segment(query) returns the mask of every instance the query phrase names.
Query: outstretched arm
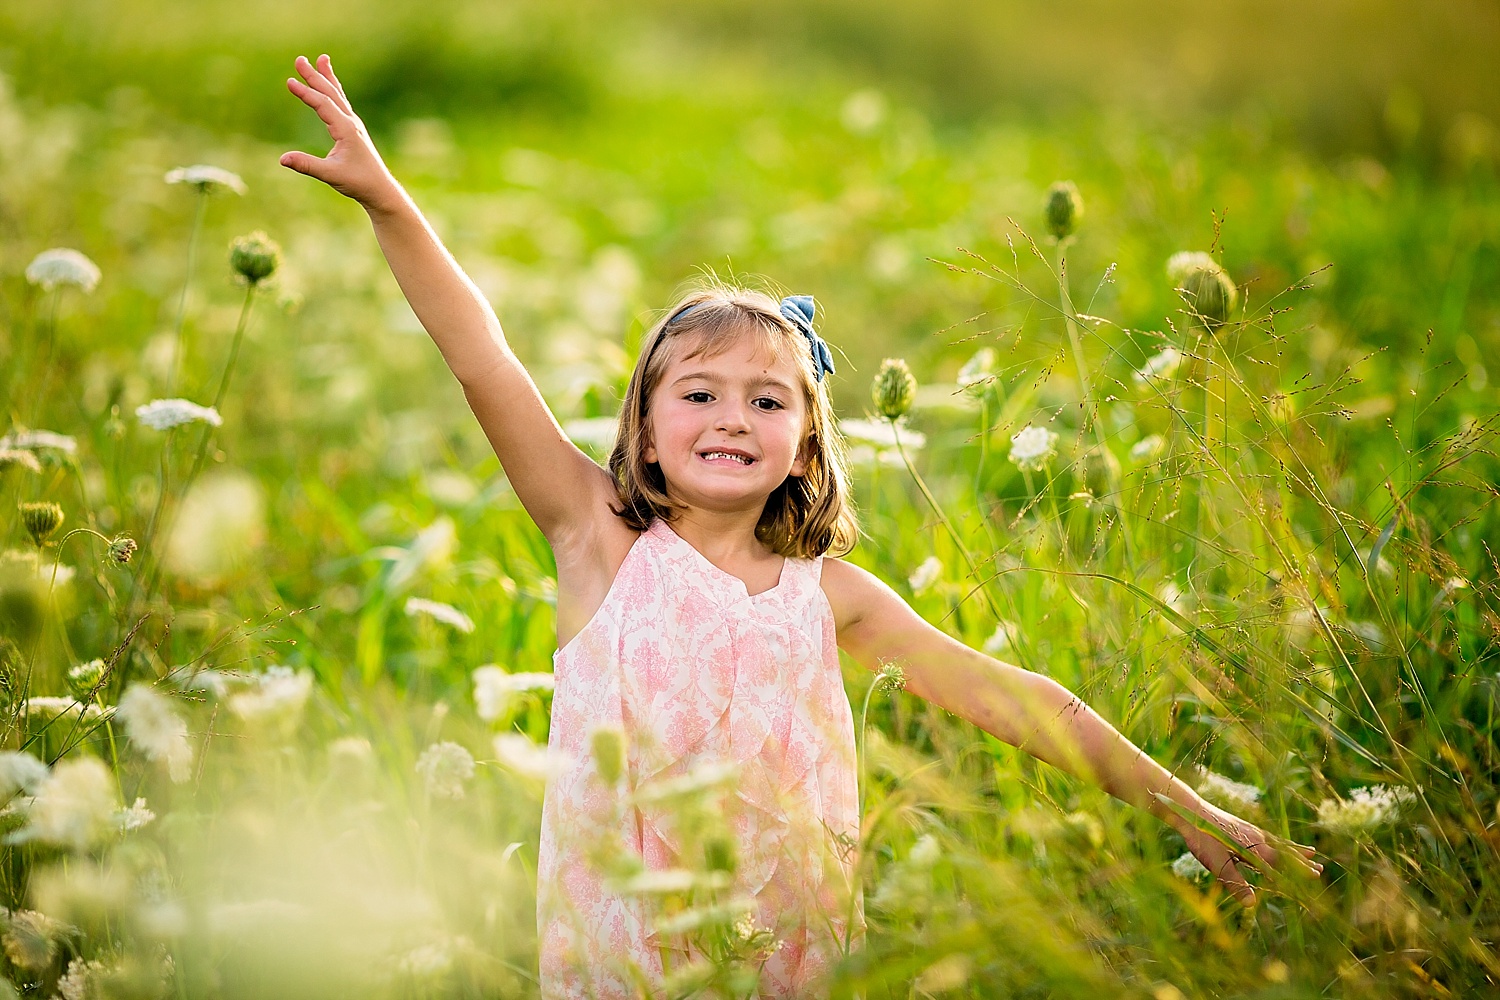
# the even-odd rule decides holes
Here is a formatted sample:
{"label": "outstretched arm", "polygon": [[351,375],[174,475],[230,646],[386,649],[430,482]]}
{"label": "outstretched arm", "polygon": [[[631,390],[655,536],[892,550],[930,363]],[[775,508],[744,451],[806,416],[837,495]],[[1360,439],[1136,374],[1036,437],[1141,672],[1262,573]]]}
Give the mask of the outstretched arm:
{"label": "outstretched arm", "polygon": [[287,88],[320,116],[335,144],[324,158],[290,151],[280,158],[282,165],[320,180],[359,203],[369,214],[378,242],[405,297],[456,377],[524,507],[555,548],[562,542],[586,547],[588,530],[606,516],[615,494],[610,477],[567,439],[529,376],[507,344],[499,322],[488,302],[451,256],[403,188],[388,171],[334,73],[328,55],[322,55],[316,68],[302,56],[295,63],[302,80],[288,78]]}
{"label": "outstretched arm", "polygon": [[[1253,892],[1240,865],[1280,861],[1313,875],[1322,868],[1309,860],[1313,849],[1287,843],[1282,858],[1266,831],[1203,800],[1195,791],[1156,762],[1064,687],[1047,677],[998,661],[966,646],[924,621],[899,595],[868,572],[840,560],[826,560],[823,580],[838,623],[839,644],[870,670],[882,662],[899,662],[907,675],[907,690],[977,725],[998,738],[1068,772],[1097,783],[1115,797],[1149,811],[1178,830],[1198,859],[1244,902],[1253,902]],[[1158,794],[1220,829],[1229,840],[1243,847],[1238,857],[1160,800]]]}

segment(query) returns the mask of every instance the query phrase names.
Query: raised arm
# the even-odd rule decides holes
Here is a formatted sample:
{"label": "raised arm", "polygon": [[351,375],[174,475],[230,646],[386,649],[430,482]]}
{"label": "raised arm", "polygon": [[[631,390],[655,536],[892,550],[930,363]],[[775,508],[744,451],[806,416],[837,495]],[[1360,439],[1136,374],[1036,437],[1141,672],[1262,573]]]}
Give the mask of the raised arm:
{"label": "raised arm", "polygon": [[[1113,796],[1152,813],[1181,832],[1195,856],[1244,902],[1253,902],[1253,892],[1239,864],[1277,861],[1279,853],[1264,830],[1207,802],[1140,749],[1064,687],[1049,678],[994,659],[969,648],[926,622],[892,589],[867,572],[841,560],[826,560],[823,581],[837,620],[839,645],[870,670],[893,660],[905,669],[907,690],[979,726],[996,737],[1070,773],[1097,783]],[[1238,857],[1160,800],[1163,795],[1188,813],[1217,826],[1229,840],[1243,847]],[[1280,861],[1309,875],[1322,869],[1309,861],[1313,849],[1282,842],[1286,849]]]}
{"label": "raised arm", "polygon": [[368,213],[381,248],[405,297],[462,387],[471,408],[492,445],[520,501],[552,545],[587,546],[592,527],[614,520],[608,508],[616,493],[608,474],[567,439],[526,371],[508,345],[493,309],[446,249],[409,196],[388,171],[334,73],[328,55],[322,55],[316,68],[302,56],[295,63],[302,80],[288,78],[288,89],[319,114],[335,144],[324,158],[290,151],[280,158],[282,165],[322,181],[359,203]]}

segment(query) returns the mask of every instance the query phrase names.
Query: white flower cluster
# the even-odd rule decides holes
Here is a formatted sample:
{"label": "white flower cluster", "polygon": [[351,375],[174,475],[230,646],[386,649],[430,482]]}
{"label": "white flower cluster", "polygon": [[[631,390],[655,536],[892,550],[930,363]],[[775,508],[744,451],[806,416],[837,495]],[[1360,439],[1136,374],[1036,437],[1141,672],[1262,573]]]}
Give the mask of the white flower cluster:
{"label": "white flower cluster", "polygon": [[913,572],[910,576],[908,582],[914,594],[921,594],[931,588],[941,576],[944,567],[942,561],[935,556],[928,556]]}
{"label": "white flower cluster", "polygon": [[249,722],[291,721],[300,714],[311,692],[313,679],[309,671],[296,671],[286,666],[270,666],[263,673],[246,675],[238,679],[240,689],[229,694],[227,701],[230,712]]}
{"label": "white flower cluster", "polygon": [[1327,799],[1317,805],[1318,825],[1332,833],[1356,836],[1393,822],[1403,808],[1415,801],[1415,793],[1405,788],[1376,785],[1351,789],[1347,799]]}
{"label": "white flower cluster", "polygon": [[1199,780],[1197,790],[1204,798],[1218,806],[1233,811],[1248,811],[1256,806],[1263,793],[1261,789],[1253,785],[1234,781],[1224,776],[1200,766],[1198,770]]}
{"label": "white flower cluster", "polygon": [[148,807],[145,798],[137,797],[132,806],[117,810],[113,818],[114,824],[121,832],[130,832],[141,828],[156,820],[156,814]]}
{"label": "white flower cluster", "polygon": [[1179,368],[1183,358],[1182,352],[1174,346],[1168,346],[1146,360],[1144,367],[1134,372],[1133,380],[1137,386],[1147,386],[1154,382],[1170,379]]}
{"label": "white flower cluster", "polygon": [[168,172],[163,179],[169,184],[188,184],[206,193],[222,189],[241,195],[246,194],[247,189],[245,183],[237,174],[222,168],[210,165],[200,164],[186,167],[178,167]]}
{"label": "white flower cluster", "polygon": [[179,783],[188,779],[194,751],[188,740],[187,725],[168,697],[145,684],[133,684],[121,698],[115,713],[124,725],[127,738],[148,759],[166,764],[171,781]]}
{"label": "white flower cluster", "polygon": [[920,432],[907,428],[903,421],[873,420],[858,418],[839,420],[840,433],[849,441],[870,445],[876,449],[893,449],[897,447],[898,433],[900,446],[910,451],[923,449],[927,438]]}
{"label": "white flower cluster", "polygon": [[1133,445],[1129,453],[1132,460],[1138,462],[1143,462],[1154,458],[1161,453],[1165,445],[1165,440],[1160,434],[1152,434],[1144,437]]}
{"label": "white flower cluster", "polygon": [[474,632],[475,627],[474,622],[465,614],[449,604],[411,596],[405,603],[404,610],[409,617],[424,615],[466,634]]}
{"label": "white flower cluster", "polygon": [[535,743],[527,736],[517,733],[505,733],[495,736],[493,743],[496,755],[501,764],[516,774],[543,782],[560,773],[569,762],[569,757]]}
{"label": "white flower cluster", "polygon": [[74,437],[48,430],[15,431],[0,437],[0,450],[18,449],[25,450],[48,449],[59,451],[71,455],[77,452],[77,443]]}
{"label": "white flower cluster", "polygon": [[85,293],[92,293],[101,278],[101,271],[94,262],[77,250],[66,248],[53,248],[40,252],[26,268],[25,275],[28,282],[49,291],[60,285],[73,285]]}
{"label": "white flower cluster", "polygon": [[8,843],[19,843],[35,840],[83,851],[109,830],[118,807],[114,778],[107,766],[94,757],[76,757],[59,762],[37,786],[35,794],[27,810],[28,824],[6,837]]}
{"label": "white flower cluster", "polygon": [[479,717],[487,721],[494,721],[506,715],[518,696],[528,692],[553,691],[555,676],[549,673],[535,672],[510,673],[495,664],[487,664],[473,670],[474,697]]}
{"label": "white flower cluster", "polygon": [[429,745],[416,762],[415,769],[424,780],[429,793],[435,796],[452,799],[462,799],[465,793],[464,785],[475,773],[475,761],[471,753],[461,745],[450,741],[444,741]]}
{"label": "white flower cluster", "polygon": [[48,768],[44,763],[29,753],[18,751],[0,751],[0,799],[8,799],[18,793],[32,794],[48,775]]}
{"label": "white flower cluster", "polygon": [[72,697],[50,696],[32,696],[27,699],[25,709],[27,716],[54,717],[77,713],[85,722],[99,720],[114,712],[113,708],[107,708],[91,703],[86,706]]}
{"label": "white flower cluster", "polygon": [[1011,448],[1008,458],[1022,470],[1033,470],[1042,468],[1055,454],[1059,435],[1049,429],[1028,425],[1011,437]]}
{"label": "white flower cluster", "polygon": [[1192,852],[1185,852],[1172,862],[1171,869],[1175,875],[1190,881],[1199,881],[1206,878],[1211,874]]}
{"label": "white flower cluster", "polygon": [[976,396],[982,395],[994,377],[997,363],[997,356],[993,347],[984,347],[979,350],[962,366],[957,374],[956,381],[959,389]]}
{"label": "white flower cluster", "polygon": [[201,421],[217,427],[222,424],[222,418],[214,407],[205,407],[180,398],[153,400],[136,408],[135,413],[141,422],[152,429],[164,431],[180,425]]}

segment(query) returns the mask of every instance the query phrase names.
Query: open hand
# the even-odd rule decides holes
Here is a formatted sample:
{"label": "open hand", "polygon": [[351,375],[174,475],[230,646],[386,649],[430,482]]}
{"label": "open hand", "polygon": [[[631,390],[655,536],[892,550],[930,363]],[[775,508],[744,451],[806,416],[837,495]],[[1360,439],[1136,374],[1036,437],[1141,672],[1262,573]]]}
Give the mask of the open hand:
{"label": "open hand", "polygon": [[303,56],[298,56],[295,65],[302,80],[288,77],[287,88],[316,112],[327,127],[334,144],[327,156],[321,158],[304,152],[287,152],[279,158],[282,165],[322,181],[372,212],[393,205],[400,197],[400,189],[380,158],[361,120],[355,113],[332,67],[330,57],[325,54],[320,56],[316,67]]}
{"label": "open hand", "polygon": [[[1324,866],[1312,860],[1315,853],[1313,848],[1272,836],[1257,826],[1209,803],[1200,801],[1197,811],[1202,820],[1217,830],[1210,832],[1185,821],[1174,824],[1184,837],[1191,852],[1218,881],[1244,905],[1253,906],[1256,900],[1254,890],[1246,878],[1247,867],[1264,871],[1267,866],[1313,878],[1321,874]],[[1238,845],[1232,851],[1223,841]]]}

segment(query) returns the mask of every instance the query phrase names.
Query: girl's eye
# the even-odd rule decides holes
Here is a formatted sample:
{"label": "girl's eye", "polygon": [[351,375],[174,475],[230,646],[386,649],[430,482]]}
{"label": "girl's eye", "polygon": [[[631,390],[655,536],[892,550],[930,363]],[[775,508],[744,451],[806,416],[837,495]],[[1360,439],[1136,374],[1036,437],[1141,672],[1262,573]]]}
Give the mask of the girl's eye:
{"label": "girl's eye", "polygon": [[685,395],[684,399],[690,402],[699,403],[706,403],[712,401],[711,394],[703,390],[695,390]]}
{"label": "girl's eye", "polygon": [[761,397],[754,400],[754,405],[764,410],[772,411],[784,408],[783,404],[779,401],[773,398],[767,397]]}

